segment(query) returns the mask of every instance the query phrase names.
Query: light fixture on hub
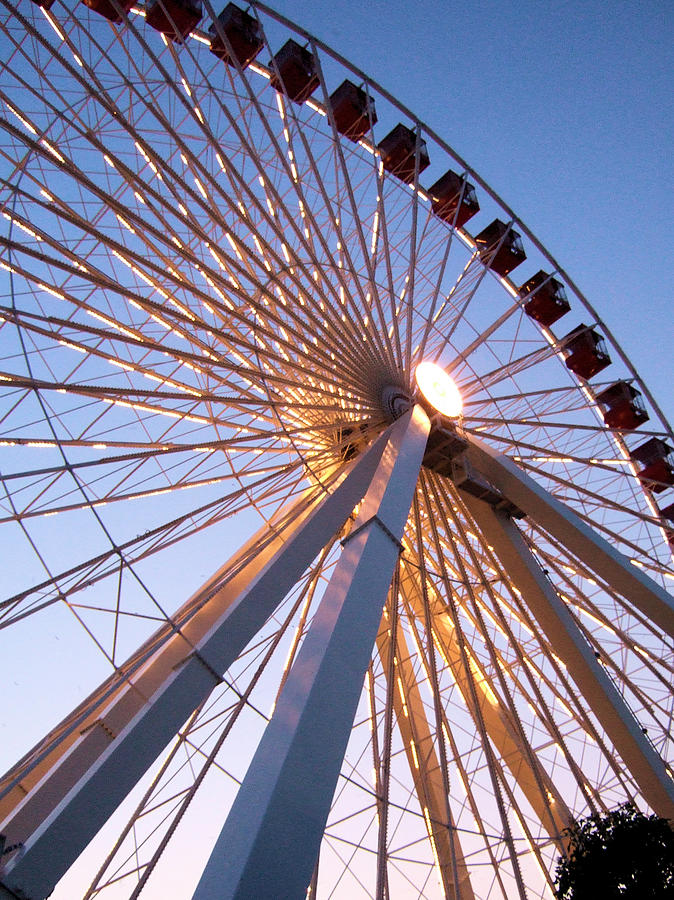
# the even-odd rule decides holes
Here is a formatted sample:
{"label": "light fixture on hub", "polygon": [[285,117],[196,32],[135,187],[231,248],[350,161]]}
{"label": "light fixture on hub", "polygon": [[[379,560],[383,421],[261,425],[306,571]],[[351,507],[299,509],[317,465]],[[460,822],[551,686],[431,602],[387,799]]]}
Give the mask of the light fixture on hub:
{"label": "light fixture on hub", "polygon": [[432,407],[443,415],[455,419],[461,415],[463,407],[462,397],[453,379],[442,367],[435,363],[428,361],[422,361],[415,370],[415,377],[417,385],[424,398]]}

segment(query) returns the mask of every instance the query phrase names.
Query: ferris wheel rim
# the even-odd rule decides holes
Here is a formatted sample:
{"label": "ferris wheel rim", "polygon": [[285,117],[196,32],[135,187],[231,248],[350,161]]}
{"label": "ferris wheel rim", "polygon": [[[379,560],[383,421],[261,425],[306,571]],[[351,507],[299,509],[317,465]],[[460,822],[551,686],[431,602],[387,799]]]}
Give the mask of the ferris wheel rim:
{"label": "ferris wheel rim", "polygon": [[[668,435],[674,440],[674,433],[648,388],[641,380],[634,367],[603,321],[589,302],[570,279],[564,270],[525,224],[499,196],[466,162],[461,156],[406,107],[400,103],[388,92],[361,70],[353,66],[340,54],[299,26],[263,3],[255,3],[254,5],[288,27],[337,60],[340,64],[354,73],[394,105],[420,129],[439,145],[443,147],[488,194],[500,207],[510,220],[511,226],[515,224],[522,229],[528,238],[551,264],[555,275],[562,277],[591,315],[595,325],[602,328],[604,334],[630,373],[630,380],[638,383],[664,426]],[[598,409],[596,398],[592,392],[592,386],[577,376],[573,376],[577,385],[590,392],[596,409]],[[626,449],[619,434],[614,434],[617,446],[625,453]],[[648,492],[644,490],[644,495],[648,500]]]}
{"label": "ferris wheel rim", "polygon": [[[276,18],[292,27],[294,31],[307,37],[312,41],[313,41],[324,50],[337,58],[341,64],[349,68],[363,78],[381,93],[382,93],[395,104],[403,112],[410,118],[414,120],[418,127],[423,127],[425,132],[432,136],[438,143],[442,143],[439,138],[430,131],[426,126],[413,116],[411,112],[399,104],[389,95],[374,82],[366,78],[363,73],[356,69],[353,69],[344,58],[336,54],[320,42],[316,42],[314,38],[302,29],[287,20],[282,16],[279,17],[277,13],[264,6],[264,4],[259,4],[260,8],[268,12]],[[490,188],[488,191],[497,201],[502,208],[511,215],[512,211],[507,207],[503,203],[494,193]],[[561,274],[563,273],[545,250],[545,255],[554,263],[556,274]],[[448,148],[448,152],[455,158],[463,163],[463,162],[451,148]],[[512,216],[512,221],[519,225],[523,225],[516,217]],[[466,167],[471,176],[476,175],[470,168]],[[582,297],[584,304],[586,301]]]}
{"label": "ferris wheel rim", "polygon": [[400,112],[412,121],[449,154],[465,171],[501,208],[508,217],[526,236],[548,261],[553,269],[552,275],[559,275],[591,315],[594,323],[602,329],[611,345],[616,351],[634,379],[640,386],[670,438],[674,441],[674,430],[647,386],[613,335],[608,326],[585,295],[554,256],[536,236],[526,223],[520,218],[495,189],[491,187],[447,141],[403,104],[390,92],[361,69],[355,66],[345,57],[334,50],[327,44],[261,0],[251,0],[251,5],[257,7],[295,31],[316,47],[327,53],[398,108]]}
{"label": "ferris wheel rim", "polygon": [[[405,115],[409,119],[414,122],[418,129],[422,129],[424,134],[429,136],[437,143],[445,148],[450,156],[461,163],[468,174],[485,190],[501,209],[508,213],[508,215],[511,220],[511,225],[516,224],[526,235],[531,242],[536,245],[541,254],[547,259],[554,268],[554,274],[559,274],[572,289],[586,309],[591,313],[593,322],[603,328],[605,334],[610,342],[619,352],[624,363],[633,376],[638,379],[633,369],[613,340],[612,336],[605,328],[585,299],[578,293],[574,285],[570,282],[565,274],[556,263],[553,259],[536,240],[525,227],[503,203],[479,178],[447,145],[443,145],[441,140],[429,129],[418,120],[407,110],[399,104],[394,99],[365,76],[359,70],[355,69],[338,54],[336,54],[319,41],[310,36],[300,28],[276,13],[268,7],[260,3],[253,3],[253,6],[259,9],[287,25],[293,33],[301,35],[309,40],[313,46],[318,48],[334,57],[343,67],[363,78],[367,84],[383,96],[387,97],[393,105]],[[461,543],[455,545],[454,556],[459,560],[471,558],[470,553],[471,540],[470,537],[470,518],[462,519],[456,519],[457,512],[452,511],[454,501],[460,506],[458,491],[450,486],[438,486],[438,477],[433,473],[423,472],[422,485],[418,490],[425,491],[425,497],[442,497],[443,515],[447,517],[447,523],[453,517],[456,521],[457,530],[460,534]],[[295,443],[295,433],[291,434],[288,429],[288,420],[283,421],[274,400],[277,395],[275,387],[272,387],[272,382],[271,378],[265,370],[263,363],[263,357],[260,350],[253,340],[253,351],[258,361],[258,367],[260,375],[259,384],[264,386],[269,404],[268,409],[276,416],[279,423],[286,436],[292,443],[294,450],[295,459],[300,461],[300,464],[305,463],[314,459],[316,453],[315,449],[309,449],[300,447],[299,438],[297,439],[298,443]],[[431,508],[428,502],[422,507],[417,496],[414,506],[414,516],[416,516],[416,523],[413,530],[415,537],[415,548],[423,551],[422,532],[423,528],[432,529],[433,524],[432,520],[427,524],[422,524],[422,520],[427,510]],[[234,478],[238,483],[241,488],[244,495],[248,496],[252,505],[259,513],[263,520],[270,522],[273,517],[274,508],[268,517],[265,509],[258,509],[258,505],[256,501],[251,499],[253,495],[246,484],[238,476],[234,462],[231,457],[227,455],[228,464]],[[478,562],[473,561],[472,568],[464,569],[463,574],[463,581],[468,587],[474,578],[477,579],[479,572],[484,576],[488,564],[486,561],[488,554],[483,561],[482,557]],[[439,537],[433,539],[433,551],[439,563],[444,563],[444,554],[450,551],[444,548]],[[361,433],[361,437],[367,438],[374,433],[376,433],[384,427],[385,423],[382,418],[376,421],[372,420],[368,431]],[[343,435],[340,435],[340,439],[347,449],[348,453],[354,452],[358,452],[358,436],[356,435],[351,443],[344,439]],[[522,468],[535,474],[540,473],[540,467],[536,466],[533,462],[527,464],[527,460],[517,460],[522,464]],[[491,394],[489,386],[483,384],[482,386],[492,403],[499,409],[498,404],[495,399]],[[345,330],[344,335],[340,336],[340,340],[344,338],[345,341],[352,340],[356,332],[352,330]],[[585,398],[588,400],[588,412],[591,408],[597,409],[597,399],[594,396]],[[524,446],[524,442],[522,438],[518,438],[513,434],[511,439],[511,444],[517,446]],[[545,563],[553,565],[555,561],[550,555],[550,549],[546,548],[547,556],[541,557]],[[285,282],[285,274],[282,279],[277,272],[276,275],[270,276],[269,282],[273,279],[283,285]],[[454,580],[447,573],[443,579],[440,579],[439,583],[447,585]],[[591,598],[588,602],[588,609],[596,612],[597,604]],[[290,467],[287,471],[283,469],[279,481],[285,472],[285,478],[291,478],[293,470]],[[436,690],[435,688],[434,698],[438,697],[440,692],[439,683],[436,675],[435,682]],[[260,332],[263,339],[267,337],[273,333],[273,329],[269,328],[267,332]],[[425,660],[424,654],[417,644],[417,649],[418,659]],[[277,320],[277,326],[282,329],[284,320],[280,315]],[[531,843],[530,832],[525,829],[525,836],[522,840],[527,840]],[[654,402],[651,401],[651,407],[662,417],[662,415]],[[518,639],[513,638],[511,643],[521,650]],[[359,421],[358,417],[348,420],[350,424],[357,425]],[[517,852],[511,853],[513,863],[516,868]],[[635,486],[641,491],[645,492],[646,488],[641,483]],[[525,674],[530,675],[525,661],[522,665]],[[486,266],[482,276],[491,277]],[[418,636],[415,638],[413,633],[410,630],[410,634],[413,641],[421,640]],[[420,565],[427,565],[424,561],[424,555],[421,551],[421,562]],[[185,536],[176,538],[177,541],[184,541],[187,543]],[[479,615],[480,604],[476,602],[475,609]],[[496,279],[501,281],[501,287],[507,291],[507,287],[503,283],[502,279]],[[296,340],[301,340],[301,334],[298,329]],[[483,733],[482,737],[485,744],[489,742]],[[310,354],[307,349],[305,358],[310,359]],[[319,477],[316,479],[320,485],[320,473],[323,469],[319,469]],[[563,747],[565,740],[560,736],[560,742]],[[414,193],[418,195],[418,180],[417,182],[417,188],[414,189]],[[446,529],[448,534],[452,532],[447,524]],[[625,675],[626,679],[632,679],[632,671],[629,676]],[[635,545],[635,553],[642,548]],[[249,406],[250,415],[252,415],[253,406]],[[130,504],[125,502],[120,505],[126,507]],[[357,278],[361,278],[361,272],[356,273]],[[554,427],[555,423],[548,423],[550,428]],[[174,314],[172,321],[176,321],[177,314]],[[166,551],[168,545],[159,548]],[[489,431],[483,432],[488,437],[490,437]],[[481,425],[477,425],[475,430],[479,431]],[[648,521],[647,515],[644,515],[644,522]],[[122,497],[120,499],[125,501],[130,498]],[[468,670],[470,673],[470,663],[467,663]],[[257,321],[257,313],[255,313],[254,321]],[[429,869],[428,877],[429,879],[432,869]],[[475,634],[479,634],[479,629],[476,628]],[[327,399],[329,391],[324,392]],[[139,557],[142,562],[146,557]],[[313,396],[319,393],[318,388]],[[160,396],[158,388],[156,396]],[[588,521],[592,521],[592,517],[588,517]],[[484,421],[488,423],[489,419],[485,418]],[[196,345],[192,348],[196,351],[197,347]],[[507,441],[507,436],[501,439]],[[610,439],[615,440],[614,434]],[[328,371],[327,367],[321,371]],[[433,559],[429,555],[429,562]],[[356,392],[353,397],[359,396]],[[44,417],[49,418],[46,412]],[[294,485],[297,488],[299,481]],[[491,865],[496,865],[493,860]],[[255,326],[251,331],[255,332]],[[534,411],[533,405],[530,411]],[[320,460],[322,466],[324,460]],[[567,480],[563,483],[568,485]],[[451,231],[450,225],[447,229]],[[456,546],[462,548],[457,550]],[[348,382],[352,385],[355,382]],[[650,394],[647,395],[650,401]],[[491,626],[484,626],[485,629]],[[355,399],[350,402],[355,403]],[[272,479],[272,474],[268,476]],[[492,590],[487,587],[487,591]],[[496,602],[494,606],[499,606]],[[501,623],[501,618],[497,620]],[[135,222],[132,218],[131,223]],[[280,465],[278,470],[281,472]],[[610,527],[606,530],[611,531]],[[668,433],[671,434],[671,428]],[[604,626],[607,623],[605,619]],[[376,722],[376,716],[373,716]],[[540,859],[540,850],[538,858]],[[579,608],[580,612],[584,611]],[[337,268],[333,263],[333,267]],[[664,418],[662,420],[665,425]],[[561,365],[561,358],[559,362]],[[298,366],[298,373],[300,369]],[[506,397],[504,403],[508,398]],[[58,436],[57,443],[59,443]],[[665,662],[663,659],[663,666]]]}

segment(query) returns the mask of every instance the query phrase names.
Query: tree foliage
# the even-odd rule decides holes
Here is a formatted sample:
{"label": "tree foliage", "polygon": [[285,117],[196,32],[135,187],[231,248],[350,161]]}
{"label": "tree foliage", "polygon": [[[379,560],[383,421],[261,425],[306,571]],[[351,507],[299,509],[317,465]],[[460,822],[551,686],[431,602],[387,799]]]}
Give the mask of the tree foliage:
{"label": "tree foliage", "polygon": [[566,831],[569,841],[567,854],[559,859],[555,875],[556,895],[559,900],[656,900],[674,900],[674,831],[669,820],[653,815],[645,816],[628,803],[605,815],[596,815],[577,821]]}

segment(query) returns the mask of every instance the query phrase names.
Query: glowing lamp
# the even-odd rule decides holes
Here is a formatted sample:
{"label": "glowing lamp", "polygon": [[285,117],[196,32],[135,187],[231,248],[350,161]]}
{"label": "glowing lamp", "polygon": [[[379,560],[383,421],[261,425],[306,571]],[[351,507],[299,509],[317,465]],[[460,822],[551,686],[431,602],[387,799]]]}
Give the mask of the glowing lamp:
{"label": "glowing lamp", "polygon": [[453,379],[438,364],[428,361],[419,363],[415,371],[415,378],[418,386],[423,396],[433,408],[445,416],[454,418],[461,415],[463,403],[460,393]]}

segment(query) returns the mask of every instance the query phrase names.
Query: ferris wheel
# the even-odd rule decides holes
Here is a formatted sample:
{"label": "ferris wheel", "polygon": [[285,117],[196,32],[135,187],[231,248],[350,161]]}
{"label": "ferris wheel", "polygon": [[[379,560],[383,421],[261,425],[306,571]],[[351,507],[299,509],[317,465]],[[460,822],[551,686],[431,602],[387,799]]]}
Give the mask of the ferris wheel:
{"label": "ferris wheel", "polygon": [[16,715],[6,740],[20,758],[0,781],[0,898],[224,897],[551,898],[555,863],[571,819],[630,801],[674,819],[673,671],[674,436],[656,402],[596,311],[522,221],[436,133],[337,53],[262,3],[213,9],[209,0],[2,1],[0,88],[0,350],[0,521],[4,587],[0,610],[0,660],[27,688],[3,698]]}

